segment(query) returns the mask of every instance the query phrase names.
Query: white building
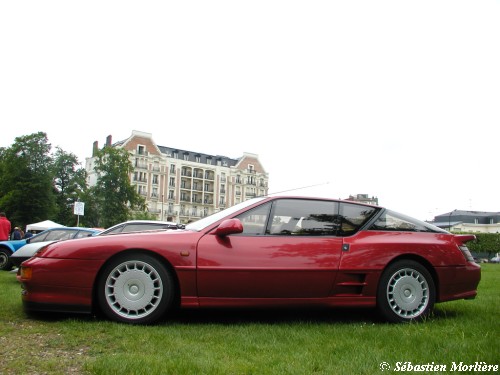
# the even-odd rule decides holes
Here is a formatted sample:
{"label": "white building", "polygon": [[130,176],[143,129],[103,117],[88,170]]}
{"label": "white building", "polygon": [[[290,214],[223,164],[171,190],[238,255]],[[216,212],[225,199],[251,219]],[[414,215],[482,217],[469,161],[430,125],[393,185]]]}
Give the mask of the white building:
{"label": "white building", "polygon": [[[106,145],[123,148],[129,151],[134,170],[130,178],[138,193],[145,198],[149,212],[156,214],[159,220],[169,220],[182,223],[201,218],[255,196],[268,195],[268,175],[255,154],[245,153],[239,159],[234,159],[223,156],[206,154],[156,145],[151,134],[134,130],[131,136],[125,140],[112,144],[111,136],[107,136]],[[91,186],[96,184],[97,176],[94,170],[95,152],[98,148],[98,143],[94,141],[93,150],[93,156],[86,159],[87,183]]]}

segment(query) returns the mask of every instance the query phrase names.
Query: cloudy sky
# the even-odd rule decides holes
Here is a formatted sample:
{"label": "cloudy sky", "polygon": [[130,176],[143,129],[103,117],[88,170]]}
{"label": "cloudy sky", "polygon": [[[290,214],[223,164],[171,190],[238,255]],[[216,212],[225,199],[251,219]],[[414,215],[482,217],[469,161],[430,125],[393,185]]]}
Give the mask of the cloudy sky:
{"label": "cloudy sky", "polygon": [[360,193],[378,197],[380,204],[424,220],[454,209],[500,211],[499,177],[500,73],[500,0],[365,1],[258,1],[46,1],[0,1],[0,147],[9,147],[16,137],[44,130],[51,144],[76,154],[82,163],[90,155],[95,139],[102,145],[109,134],[116,141],[126,139],[133,130],[149,132],[159,145],[237,158],[244,152],[256,153],[270,177],[270,192],[343,198]]}

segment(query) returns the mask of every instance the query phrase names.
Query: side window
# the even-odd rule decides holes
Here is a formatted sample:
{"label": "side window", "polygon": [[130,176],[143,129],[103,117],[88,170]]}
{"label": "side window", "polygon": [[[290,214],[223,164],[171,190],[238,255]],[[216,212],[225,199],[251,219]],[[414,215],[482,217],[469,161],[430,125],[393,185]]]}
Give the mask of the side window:
{"label": "side window", "polygon": [[244,231],[241,235],[261,235],[265,234],[265,230],[270,209],[271,205],[270,203],[263,204],[236,217],[242,222]]}
{"label": "side window", "polygon": [[30,243],[33,243],[45,241],[46,238],[50,232],[47,232],[43,234],[39,234],[35,236],[31,239],[30,238]]}
{"label": "side window", "polygon": [[344,236],[348,236],[353,234],[357,232],[360,228],[363,225],[372,217],[377,210],[375,207],[364,206],[348,203],[342,203],[341,208],[339,220],[340,222],[340,229],[339,234]]}
{"label": "side window", "polygon": [[121,232],[123,233],[138,232],[144,231],[151,230],[165,229],[165,225],[160,223],[133,223],[131,224],[126,224],[123,228]]}
{"label": "side window", "polygon": [[423,232],[441,232],[441,230],[429,224],[407,216],[402,214],[397,213],[389,210],[386,210],[369,229],[371,230],[392,231],[400,231]]}
{"label": "side window", "polygon": [[50,232],[47,236],[45,240],[47,241],[54,240],[64,240],[72,238],[76,231],[74,230],[63,230],[65,231],[59,230],[55,230]]}
{"label": "side window", "polygon": [[79,231],[75,237],[73,238],[82,238],[91,236],[92,233],[87,231]]}
{"label": "side window", "polygon": [[338,209],[338,202],[294,199],[282,199],[274,202],[272,219],[272,223],[268,233],[272,235],[294,235],[317,236],[324,235],[331,236],[335,236],[337,231],[336,216]]}
{"label": "side window", "polygon": [[110,230],[106,230],[105,233],[103,231],[103,234],[110,234],[120,233],[123,229],[124,225],[120,225]]}

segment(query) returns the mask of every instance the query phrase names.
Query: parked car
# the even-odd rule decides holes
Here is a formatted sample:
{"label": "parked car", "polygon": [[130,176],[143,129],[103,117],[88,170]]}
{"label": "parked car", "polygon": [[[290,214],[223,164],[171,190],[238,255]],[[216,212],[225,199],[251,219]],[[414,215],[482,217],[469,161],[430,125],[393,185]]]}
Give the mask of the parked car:
{"label": "parked car", "polygon": [[[148,220],[133,220],[124,222],[111,227],[101,232],[97,231],[91,235],[102,235],[126,233],[151,230],[168,229],[177,229],[178,225],[172,222]],[[30,258],[41,248],[58,240],[54,240],[50,241],[46,241],[27,244],[9,256],[10,261],[13,266],[19,267],[22,262]]]}
{"label": "parked car", "polygon": [[500,253],[496,253],[496,255],[489,260],[489,263],[500,263]]}
{"label": "parked car", "polygon": [[274,197],[254,198],[187,225],[185,229],[125,234],[117,236],[98,236],[50,244],[22,264],[18,278],[23,288],[22,298],[25,311],[101,312],[110,319],[121,322],[148,324],[158,322],[176,308],[312,306],[376,308],[388,322],[404,322],[423,319],[430,314],[435,303],[476,297],[481,268],[474,261],[465,243],[474,239],[475,235],[455,235],[429,224],[384,208],[346,201],[303,197]]}
{"label": "parked car", "polygon": [[65,239],[85,237],[100,231],[90,228],[72,227],[56,227],[44,231],[27,239],[7,241],[0,241],[0,270],[9,270],[12,268],[12,264],[10,260],[10,256],[21,248],[28,244]]}

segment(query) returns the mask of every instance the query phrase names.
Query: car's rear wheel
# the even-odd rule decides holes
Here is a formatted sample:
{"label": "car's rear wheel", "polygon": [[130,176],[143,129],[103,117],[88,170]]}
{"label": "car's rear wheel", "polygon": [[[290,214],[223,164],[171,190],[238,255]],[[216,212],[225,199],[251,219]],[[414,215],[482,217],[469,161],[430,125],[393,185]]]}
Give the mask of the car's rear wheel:
{"label": "car's rear wheel", "polygon": [[12,264],[9,258],[11,253],[10,252],[9,250],[4,249],[0,249],[0,270],[9,270],[12,268]]}
{"label": "car's rear wheel", "polygon": [[435,287],[433,279],[429,272],[424,266],[417,262],[412,260],[402,260],[396,262],[388,267],[382,274],[379,284],[377,296],[377,306],[383,318],[391,322],[405,322],[422,320],[430,314],[434,306],[435,300]]}
{"label": "car's rear wheel", "polygon": [[107,317],[115,321],[139,324],[152,324],[163,318],[174,302],[174,280],[170,272],[155,258],[146,254],[135,253],[124,255],[114,260],[104,268],[98,282],[98,300],[100,308]]}

